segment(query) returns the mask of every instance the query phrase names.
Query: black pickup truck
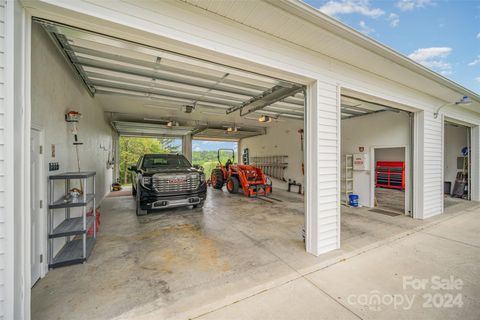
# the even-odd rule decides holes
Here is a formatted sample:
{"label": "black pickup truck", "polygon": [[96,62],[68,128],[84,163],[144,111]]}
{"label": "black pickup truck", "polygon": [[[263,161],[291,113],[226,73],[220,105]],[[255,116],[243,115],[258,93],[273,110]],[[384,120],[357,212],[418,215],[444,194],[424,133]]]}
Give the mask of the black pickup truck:
{"label": "black pickup truck", "polygon": [[207,186],[204,173],[199,169],[192,166],[190,162],[182,155],[176,154],[146,154],[139,159],[137,165],[133,165],[128,168],[132,173],[133,194],[136,198],[136,215],[147,215],[147,210],[151,210],[176,207],[189,206],[196,208],[202,208],[206,198]]}

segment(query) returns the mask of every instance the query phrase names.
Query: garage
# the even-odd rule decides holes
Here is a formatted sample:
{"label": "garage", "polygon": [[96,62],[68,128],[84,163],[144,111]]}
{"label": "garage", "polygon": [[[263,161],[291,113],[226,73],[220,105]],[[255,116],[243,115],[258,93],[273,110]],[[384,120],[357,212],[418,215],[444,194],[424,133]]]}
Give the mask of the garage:
{"label": "garage", "polygon": [[353,194],[358,197],[358,205],[368,209],[373,214],[383,214],[393,216],[402,215],[412,216],[411,197],[413,193],[411,170],[413,166],[411,155],[411,145],[413,137],[413,114],[403,109],[393,107],[388,104],[344,94],[342,100],[342,178],[343,202],[348,207],[353,207],[348,198]]}
{"label": "garage", "polygon": [[471,147],[471,129],[469,125],[460,121],[446,118],[444,122],[444,207],[447,209],[451,207],[465,202],[471,200]]}
{"label": "garage", "polygon": [[[47,220],[32,224],[32,314],[34,318],[81,318],[86,311],[94,307],[93,318],[108,318],[160,299],[168,299],[165,306],[174,309],[175,302],[205,294],[230,282],[241,286],[241,279],[254,279],[255,274],[273,278],[286,275],[286,270],[276,257],[292,251],[300,254],[305,251],[302,233],[305,223],[304,196],[304,119],[305,85],[241,70],[184,55],[173,53],[40,19],[34,19],[32,29],[32,126],[38,128],[37,146],[44,145],[49,169],[47,175],[55,178],[46,190],[38,183],[32,194],[47,192],[50,200]],[[226,178],[218,188],[211,179],[213,168],[202,168],[209,183],[206,200],[192,206],[149,210],[142,217],[135,215],[137,201],[128,187],[118,193],[109,191],[111,182],[125,180],[125,166],[136,165],[137,159],[124,160],[126,150],[138,148],[137,139],[159,142],[162,152],[184,155],[193,165],[205,165],[200,146],[218,145],[218,159],[225,169],[230,164],[254,165],[265,174],[270,192],[241,188],[230,190]],[[84,208],[64,208],[65,197],[74,190],[93,196]],[[82,176],[82,180],[64,180],[64,171],[95,172],[95,176]],[[48,254],[46,267],[37,258],[42,252],[41,245],[46,246]],[[43,225],[47,226],[48,240],[44,241]],[[83,301],[93,291],[98,298]],[[32,169],[41,182],[40,170]],[[50,74],[50,81],[44,81],[45,74]],[[81,226],[85,215],[87,225]],[[72,316],[74,309],[81,311]],[[125,138],[131,145],[125,146]]]}
{"label": "garage", "polygon": [[[194,318],[337,263],[415,231],[432,222],[480,200],[479,96],[298,1],[213,2],[193,1],[149,2],[123,1],[110,8],[102,2],[8,2],[0,15],[6,25],[4,38],[0,37],[5,53],[5,103],[0,126],[0,170],[1,187],[0,194],[0,256],[6,264],[0,271],[1,314],[14,319],[153,318]],[[123,156],[121,142],[125,139],[154,139],[158,150],[183,157],[196,167],[198,180],[210,183],[219,148],[222,167],[252,165],[262,170],[271,193],[246,196],[243,189],[230,193],[227,178],[221,188],[207,187],[206,199],[194,199],[193,205],[153,210],[137,215],[137,202],[130,190],[112,191],[112,183],[128,181],[133,160]],[[464,195],[455,199],[452,195],[458,172],[462,174]],[[473,97],[471,106],[451,103],[466,95]],[[452,182],[449,195],[445,193],[447,182]]]}

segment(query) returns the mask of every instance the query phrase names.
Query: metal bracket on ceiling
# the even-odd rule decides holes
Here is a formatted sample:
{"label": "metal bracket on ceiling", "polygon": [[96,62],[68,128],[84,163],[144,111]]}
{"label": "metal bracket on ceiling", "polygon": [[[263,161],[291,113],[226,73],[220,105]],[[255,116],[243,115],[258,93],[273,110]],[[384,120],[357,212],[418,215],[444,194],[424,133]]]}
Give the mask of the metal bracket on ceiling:
{"label": "metal bracket on ceiling", "polygon": [[[68,41],[64,35],[57,32],[55,25],[47,22],[40,22],[43,28],[46,32],[63,57],[67,62],[81,82],[85,87],[90,96],[93,97],[95,93],[95,88],[89,83],[88,78],[85,74],[82,68],[75,64],[76,57],[72,50]],[[34,19],[34,21],[38,21]]]}
{"label": "metal bracket on ceiling", "polygon": [[200,97],[193,101],[193,104],[194,108],[195,108],[199,100],[200,100],[206,96],[220,84],[230,75],[230,73],[226,73],[208,89],[203,93]]}
{"label": "metal bracket on ceiling", "polygon": [[[382,107],[387,110],[393,112],[398,113],[402,111],[409,113],[409,112],[399,109],[395,108],[382,104],[375,102],[370,101],[355,97],[346,95],[342,95],[342,97],[343,97],[359,101],[370,104]],[[357,107],[358,109],[358,106],[354,106]]]}
{"label": "metal bracket on ceiling", "polygon": [[[238,106],[232,107],[226,110],[226,114],[232,113],[240,109],[240,116],[244,116],[256,111],[263,109],[267,106],[284,99],[294,95],[299,92],[303,91],[303,87],[297,86],[296,85],[289,87],[279,86],[277,85],[252,98]],[[249,108],[246,112],[242,112],[245,108]]]}

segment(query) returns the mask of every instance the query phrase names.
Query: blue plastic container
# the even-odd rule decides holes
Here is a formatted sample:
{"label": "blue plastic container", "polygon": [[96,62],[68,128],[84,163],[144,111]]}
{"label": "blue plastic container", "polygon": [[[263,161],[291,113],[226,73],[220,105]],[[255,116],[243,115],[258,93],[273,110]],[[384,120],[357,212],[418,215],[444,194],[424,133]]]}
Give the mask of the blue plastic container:
{"label": "blue plastic container", "polygon": [[355,194],[350,194],[349,197],[349,202],[350,206],[354,207],[358,207],[358,202],[359,196]]}

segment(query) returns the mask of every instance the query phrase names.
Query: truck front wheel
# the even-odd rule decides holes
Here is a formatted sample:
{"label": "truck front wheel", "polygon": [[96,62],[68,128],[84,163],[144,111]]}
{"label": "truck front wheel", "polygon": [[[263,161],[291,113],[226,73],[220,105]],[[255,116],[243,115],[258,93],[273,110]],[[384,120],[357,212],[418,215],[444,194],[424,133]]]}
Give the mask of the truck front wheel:
{"label": "truck front wheel", "polygon": [[147,214],[147,210],[142,210],[141,206],[140,205],[140,194],[138,191],[136,194],[136,215],[139,216],[143,216]]}

